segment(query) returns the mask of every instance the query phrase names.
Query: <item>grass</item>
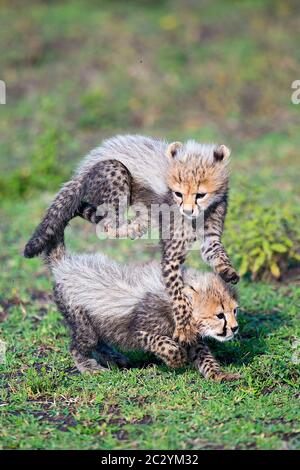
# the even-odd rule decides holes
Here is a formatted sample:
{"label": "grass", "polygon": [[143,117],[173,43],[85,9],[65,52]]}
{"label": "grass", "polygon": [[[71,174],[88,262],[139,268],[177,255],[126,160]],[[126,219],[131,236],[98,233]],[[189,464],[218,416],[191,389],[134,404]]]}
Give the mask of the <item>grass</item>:
{"label": "grass", "polygon": [[[173,372],[164,366],[150,365],[126,371],[113,370],[94,377],[85,377],[77,373],[68,352],[68,333],[51,299],[51,282],[40,260],[29,261],[21,258],[19,251],[33,225],[33,215],[43,204],[28,202],[5,206],[8,228],[4,229],[1,244],[5,249],[2,259],[8,269],[2,276],[1,291],[5,293],[2,300],[2,336],[7,344],[7,363],[2,365],[1,388],[1,445],[5,448],[27,449],[32,448],[62,449],[66,448],[137,449],[212,449],[231,448],[288,449],[299,448],[299,379],[297,365],[292,359],[300,332],[298,315],[299,285],[254,284],[243,282],[240,288],[242,310],[240,316],[241,334],[239,340],[221,346],[213,344],[214,350],[226,369],[241,372],[242,378],[239,382],[230,384],[216,384],[202,379],[196,371],[185,369]],[[120,260],[139,259],[141,249],[145,260],[153,256],[153,247],[143,242],[113,241],[99,242],[91,230],[77,221],[68,234],[68,244],[78,249],[88,244],[90,251],[100,249]],[[131,354],[133,360],[151,362],[151,357]]]}
{"label": "grass", "polygon": [[[7,345],[6,362],[0,365],[0,446],[5,449],[128,449],[300,449],[299,382],[299,277],[275,283],[241,281],[240,287],[240,338],[233,343],[212,346],[225,369],[240,372],[243,379],[233,384],[216,384],[204,380],[193,370],[172,371],[164,366],[151,365],[151,356],[131,353],[136,362],[149,364],[126,371],[112,370],[94,377],[77,374],[68,352],[68,333],[51,299],[51,280],[40,259],[26,260],[21,256],[23,246],[62,181],[68,178],[80,156],[99,143],[103,137],[120,132],[136,132],[161,136],[174,140],[192,138],[222,142],[232,146],[232,194],[260,186],[265,198],[277,208],[283,199],[292,206],[299,203],[299,107],[290,104],[291,82],[298,78],[299,52],[298,44],[299,6],[297,2],[263,1],[172,2],[164,1],[96,2],[70,1],[49,3],[34,1],[29,6],[1,0],[0,40],[7,53],[0,55],[0,78],[7,82],[7,105],[0,106],[1,218],[0,258],[2,265],[0,284],[0,336]],[[75,250],[100,250],[121,261],[148,259],[160,256],[156,246],[144,241],[98,241],[92,228],[75,219],[68,230],[67,244]],[[200,267],[198,254],[187,261],[195,267]]]}

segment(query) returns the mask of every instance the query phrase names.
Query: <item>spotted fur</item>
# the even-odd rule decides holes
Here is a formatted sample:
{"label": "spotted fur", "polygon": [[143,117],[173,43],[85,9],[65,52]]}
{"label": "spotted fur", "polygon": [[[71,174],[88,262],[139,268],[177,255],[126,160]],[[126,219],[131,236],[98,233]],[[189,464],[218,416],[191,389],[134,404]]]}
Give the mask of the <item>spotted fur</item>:
{"label": "spotted fur", "polygon": [[62,233],[69,220],[77,214],[94,223],[104,218],[104,228],[110,236],[127,236],[134,238],[142,235],[147,226],[143,218],[136,217],[127,225],[113,223],[107,214],[99,216],[95,214],[98,206],[104,203],[113,204],[120,218],[119,200],[124,198],[131,204],[143,203],[149,207],[153,204],[165,204],[169,207],[175,205],[177,211],[170,223],[168,237],[162,237],[161,243],[162,253],[162,273],[167,292],[171,296],[176,327],[173,338],[182,343],[191,343],[196,340],[196,331],[190,317],[191,313],[188,305],[182,293],[183,281],[180,267],[184,263],[188,250],[199,235],[194,227],[195,218],[204,212],[204,232],[202,236],[201,253],[203,258],[227,282],[236,283],[239,278],[231,264],[221,240],[227,205],[229,151],[224,145],[200,144],[194,141],[189,141],[184,144],[178,142],[170,144],[163,141],[141,136],[117,136],[103,142],[103,145],[91,151],[79,167],[72,180],[63,187],[49,208],[45,216],[26,246],[24,253],[26,257],[32,257],[42,252],[58,234]]}
{"label": "spotted fur", "polygon": [[[102,254],[88,255],[66,254],[62,242],[47,253],[47,261],[53,273],[55,283],[54,294],[57,305],[67,321],[73,334],[71,353],[78,369],[82,372],[89,371],[93,373],[100,371],[109,363],[116,362],[122,366],[129,366],[126,357],[113,351],[112,347],[118,347],[124,350],[139,349],[153,353],[171,367],[181,367],[191,362],[204,376],[218,380],[222,373],[220,367],[202,340],[207,337],[212,337],[220,341],[231,339],[237,331],[236,309],[237,305],[236,293],[216,275],[211,273],[200,273],[191,269],[184,271],[184,294],[191,307],[193,321],[197,330],[198,342],[194,347],[184,347],[173,339],[175,327],[171,301],[165,289],[159,264],[155,262],[142,265],[122,265],[111,260]],[[220,311],[224,312],[224,319],[218,318]],[[96,353],[100,356],[97,362]]]}

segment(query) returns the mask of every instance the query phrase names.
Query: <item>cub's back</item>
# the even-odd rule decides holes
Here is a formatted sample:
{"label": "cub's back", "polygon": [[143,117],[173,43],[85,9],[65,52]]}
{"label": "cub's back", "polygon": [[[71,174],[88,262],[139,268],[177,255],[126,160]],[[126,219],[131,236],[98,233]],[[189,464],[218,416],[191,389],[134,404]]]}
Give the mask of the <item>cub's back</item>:
{"label": "cub's back", "polygon": [[107,317],[122,316],[128,315],[133,309],[145,296],[147,292],[153,293],[159,295],[163,298],[167,297],[161,278],[161,271],[158,262],[152,262],[145,265],[123,265],[109,259],[104,255],[100,254],[92,255],[77,255],[68,255],[59,261],[53,268],[53,273],[55,281],[67,302],[74,306],[79,305],[83,307],[92,315],[103,318]]}
{"label": "cub's back", "polygon": [[129,171],[134,180],[139,184],[154,190],[157,194],[162,195],[166,193],[168,189],[166,181],[167,179],[168,159],[165,153],[168,145],[167,142],[161,140],[138,135],[119,135],[104,141],[102,145],[92,150],[85,158],[78,168],[77,174],[81,174],[90,170],[94,165],[100,161],[116,159],[121,162]]}

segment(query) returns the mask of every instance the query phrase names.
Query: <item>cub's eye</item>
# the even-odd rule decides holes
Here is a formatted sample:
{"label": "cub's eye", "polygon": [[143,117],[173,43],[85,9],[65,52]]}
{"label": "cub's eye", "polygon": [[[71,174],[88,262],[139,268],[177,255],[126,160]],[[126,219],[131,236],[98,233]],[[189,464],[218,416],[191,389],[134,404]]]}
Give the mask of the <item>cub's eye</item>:
{"label": "cub's eye", "polygon": [[174,193],[178,198],[182,198],[182,193],[180,192],[174,192]]}
{"label": "cub's eye", "polygon": [[234,315],[237,316],[238,312],[238,308],[237,306],[234,310]]}
{"label": "cub's eye", "polygon": [[216,315],[218,317],[216,318],[222,319],[226,318],[225,317],[224,313],[220,313]]}
{"label": "cub's eye", "polygon": [[208,193],[197,193],[196,196],[196,200],[203,199],[206,195]]}

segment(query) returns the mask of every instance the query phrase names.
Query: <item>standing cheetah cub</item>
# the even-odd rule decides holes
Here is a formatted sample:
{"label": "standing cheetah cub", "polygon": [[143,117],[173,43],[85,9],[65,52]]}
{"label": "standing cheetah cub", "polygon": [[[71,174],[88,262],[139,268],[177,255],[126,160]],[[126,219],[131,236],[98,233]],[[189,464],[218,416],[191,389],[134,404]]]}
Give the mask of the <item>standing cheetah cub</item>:
{"label": "standing cheetah cub", "polygon": [[[190,362],[206,377],[216,380],[232,380],[239,377],[235,374],[227,374],[222,372],[218,363],[211,354],[207,345],[203,342],[203,338],[210,337],[220,341],[227,341],[234,337],[238,329],[237,318],[237,299],[235,290],[227,285],[214,273],[200,273],[189,268],[183,273],[184,283],[183,292],[191,308],[193,319],[197,326],[198,341],[195,345],[183,347],[172,339],[175,327],[171,301],[164,287],[159,264],[155,261],[144,265],[123,265],[109,259],[102,254],[90,255],[67,254],[62,243],[56,246],[46,257],[53,274],[55,283],[54,291],[55,301],[71,329],[73,335],[71,353],[80,372],[88,371],[93,372],[105,369],[101,363],[114,362],[126,367],[128,361],[124,356],[112,350],[113,345],[124,350],[139,349],[153,353],[171,367],[181,367]],[[100,364],[93,356],[95,350],[100,355]]]}
{"label": "standing cheetah cub", "polygon": [[[26,246],[24,253],[26,257],[32,257],[43,252],[57,236],[61,236],[69,220],[78,215],[94,223],[104,217],[105,231],[116,236],[124,231],[124,226],[114,227],[108,216],[96,217],[96,207],[103,204],[109,204],[114,207],[116,213],[121,214],[120,201],[127,200],[128,205],[144,204],[149,209],[154,205],[174,206],[176,213],[170,223],[170,227],[163,230],[169,236],[163,237],[160,230],[161,241],[163,282],[172,302],[173,315],[175,320],[174,339],[182,343],[193,343],[197,337],[197,328],[192,319],[184,293],[181,266],[184,262],[188,251],[195,240],[201,238],[201,256],[227,282],[237,283],[239,279],[222,244],[221,239],[226,211],[229,173],[228,166],[230,151],[225,145],[201,144],[194,141],[167,143],[161,140],[135,135],[115,136],[103,142],[101,146],[92,150],[79,167],[73,179],[66,183],[54,200]],[[142,234],[148,223],[139,214],[125,226],[128,236],[135,237]],[[203,232],[199,237],[194,222],[200,214],[204,215]]]}

